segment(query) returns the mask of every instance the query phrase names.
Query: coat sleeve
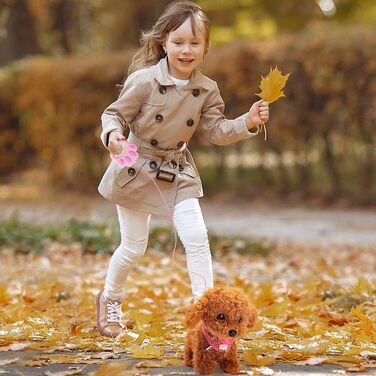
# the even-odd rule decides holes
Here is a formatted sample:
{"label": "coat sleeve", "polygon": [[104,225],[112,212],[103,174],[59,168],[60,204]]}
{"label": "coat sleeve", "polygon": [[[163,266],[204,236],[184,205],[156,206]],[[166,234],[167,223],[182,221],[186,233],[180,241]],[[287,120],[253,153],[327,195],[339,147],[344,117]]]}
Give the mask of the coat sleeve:
{"label": "coat sleeve", "polygon": [[108,145],[108,137],[110,132],[115,130],[123,133],[139,112],[142,104],[143,97],[142,88],[142,84],[138,78],[139,74],[135,72],[127,78],[125,82],[118,99],[105,109],[101,117],[102,127],[102,131],[100,136],[101,140],[106,148]]}
{"label": "coat sleeve", "polygon": [[225,106],[220,94],[217,84],[215,84],[215,88],[208,96],[201,113],[200,123],[199,124],[206,134],[210,142],[217,145],[225,145],[230,144],[256,136],[259,132],[259,127],[255,132],[248,130],[245,120],[247,113],[240,116],[233,120],[227,119],[224,114],[224,110]]}

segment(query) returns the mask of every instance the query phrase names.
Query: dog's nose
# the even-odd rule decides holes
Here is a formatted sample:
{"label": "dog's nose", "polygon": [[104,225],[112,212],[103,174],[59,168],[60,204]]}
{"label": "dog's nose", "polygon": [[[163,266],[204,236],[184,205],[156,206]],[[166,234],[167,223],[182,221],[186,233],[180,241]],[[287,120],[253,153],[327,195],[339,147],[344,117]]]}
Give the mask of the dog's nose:
{"label": "dog's nose", "polygon": [[229,333],[230,338],[231,337],[235,337],[237,335],[237,331],[235,330],[230,330]]}

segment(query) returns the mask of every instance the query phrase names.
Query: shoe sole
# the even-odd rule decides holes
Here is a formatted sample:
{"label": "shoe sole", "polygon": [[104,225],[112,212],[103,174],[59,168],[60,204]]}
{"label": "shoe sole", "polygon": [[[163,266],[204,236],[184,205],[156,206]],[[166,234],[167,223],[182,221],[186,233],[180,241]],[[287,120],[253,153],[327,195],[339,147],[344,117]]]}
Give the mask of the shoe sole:
{"label": "shoe sole", "polygon": [[102,291],[97,295],[96,300],[96,314],[97,324],[97,328],[101,335],[104,336],[111,338],[115,338],[117,336],[113,336],[109,335],[102,330],[104,329],[101,329],[99,319],[99,309],[100,299],[103,293],[103,291]]}

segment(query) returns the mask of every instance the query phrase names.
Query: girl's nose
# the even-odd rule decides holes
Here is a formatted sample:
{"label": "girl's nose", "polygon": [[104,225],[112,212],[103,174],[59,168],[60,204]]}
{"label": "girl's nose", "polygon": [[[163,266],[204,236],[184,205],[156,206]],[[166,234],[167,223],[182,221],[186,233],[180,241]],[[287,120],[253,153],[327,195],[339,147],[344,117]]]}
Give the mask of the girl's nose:
{"label": "girl's nose", "polygon": [[184,44],[183,52],[190,52],[191,51],[190,46],[189,44],[185,45]]}

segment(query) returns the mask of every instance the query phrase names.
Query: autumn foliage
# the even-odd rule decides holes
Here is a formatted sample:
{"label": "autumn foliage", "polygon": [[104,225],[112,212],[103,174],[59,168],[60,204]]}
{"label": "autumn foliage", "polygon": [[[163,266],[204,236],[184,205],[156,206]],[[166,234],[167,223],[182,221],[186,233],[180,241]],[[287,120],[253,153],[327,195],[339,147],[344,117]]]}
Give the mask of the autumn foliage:
{"label": "autumn foliage", "polygon": [[[39,254],[24,254],[14,249],[14,241],[0,244],[2,272],[0,278],[0,351],[9,352],[9,364],[20,366],[40,366],[57,363],[82,365],[102,363],[123,356],[139,360],[131,365],[123,361],[118,367],[137,369],[182,364],[183,343],[186,330],[183,325],[184,315],[192,301],[188,274],[172,264],[169,246],[163,248],[164,252],[158,251],[157,242],[152,241],[146,254],[128,280],[124,302],[124,332],[114,339],[101,337],[95,327],[95,296],[103,285],[110,255],[103,253],[94,254],[81,242],[65,244],[55,241],[44,243],[44,251]],[[318,246],[279,244],[267,256],[254,252],[250,246],[242,256],[231,246],[226,249],[213,242],[215,286],[228,285],[240,288],[256,306],[259,313],[258,323],[239,343],[239,355],[246,365],[256,367],[266,366],[281,362],[299,365],[334,364],[356,372],[375,366],[376,319],[374,273],[375,267],[374,246],[367,247],[330,245]],[[15,350],[42,350],[25,359],[19,359]],[[183,249],[179,248],[176,261],[181,265],[185,265]],[[98,375],[107,375],[109,365],[103,365]]]}
{"label": "autumn foliage", "polygon": [[[222,148],[202,146],[200,136],[190,146],[203,157],[214,154],[215,158],[206,158],[214,172],[202,174],[208,189],[221,185],[236,189],[240,187],[249,193],[260,192],[261,187],[284,196],[298,191],[305,197],[346,197],[358,202],[375,203],[376,179],[375,139],[376,41],[375,35],[365,30],[352,28],[351,33],[346,29],[317,30],[312,29],[294,37],[283,37],[262,45],[242,43],[211,50],[205,64],[205,73],[217,80],[226,104],[226,115],[233,117],[247,111],[251,102],[257,100],[256,94],[260,76],[268,73],[269,67],[277,65],[284,72],[292,72],[285,92],[286,98],[271,105],[271,115],[268,124],[268,139],[265,143],[263,138]],[[0,70],[0,146],[3,151],[0,163],[0,173],[4,176],[21,169],[36,166],[46,172],[50,182],[63,186],[94,189],[109,159],[99,140],[101,111],[117,97],[116,83],[120,83],[125,76],[133,51],[98,56],[51,58],[38,57],[21,61]],[[228,163],[231,153],[236,156],[232,166]]]}

